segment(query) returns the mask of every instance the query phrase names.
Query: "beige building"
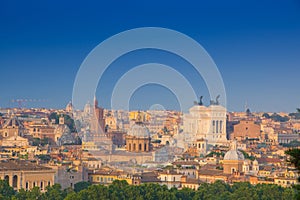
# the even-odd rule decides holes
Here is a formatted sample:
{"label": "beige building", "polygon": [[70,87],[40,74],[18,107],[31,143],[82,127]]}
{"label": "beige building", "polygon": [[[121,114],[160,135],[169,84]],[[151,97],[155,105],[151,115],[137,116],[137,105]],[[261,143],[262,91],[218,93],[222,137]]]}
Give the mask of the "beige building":
{"label": "beige building", "polygon": [[22,123],[18,120],[16,116],[12,116],[11,118],[6,120],[0,131],[3,138],[15,136],[23,136],[24,131],[24,127]]}
{"label": "beige building", "polygon": [[62,189],[71,188],[75,189],[74,188],[74,185],[79,182],[84,181],[88,181],[88,171],[85,167],[79,166],[58,166],[53,168],[56,170],[55,179],[55,183],[57,183],[61,185]]}
{"label": "beige building", "polygon": [[52,186],[54,183],[54,179],[55,171],[50,168],[38,165],[29,161],[19,160],[2,160],[0,163],[0,178],[3,180],[7,180],[10,186],[14,188],[14,190],[18,190],[22,189],[29,190],[35,187],[39,187],[42,192],[44,192],[46,187],[48,186]]}
{"label": "beige building", "polygon": [[25,147],[29,145],[28,139],[26,138],[24,138],[20,136],[10,136],[12,137],[7,137],[2,139],[2,144],[1,142],[2,147]]}

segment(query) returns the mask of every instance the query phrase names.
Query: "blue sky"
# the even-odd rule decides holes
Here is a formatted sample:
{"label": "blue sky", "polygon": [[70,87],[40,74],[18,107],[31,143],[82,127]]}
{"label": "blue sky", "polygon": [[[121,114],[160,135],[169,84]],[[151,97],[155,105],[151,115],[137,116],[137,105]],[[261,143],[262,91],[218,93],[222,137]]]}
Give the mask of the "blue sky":
{"label": "blue sky", "polygon": [[[109,1],[105,2],[95,1],[76,2],[72,1],[12,1],[0,1],[0,73],[1,77],[0,98],[0,107],[17,106],[11,99],[45,99],[45,102],[27,103],[26,107],[46,107],[59,108],[63,107],[71,100],[73,84],[77,71],[84,59],[91,50],[102,41],[115,34],[132,28],[152,26],[170,28],[181,32],[193,38],[203,46],[215,61],[222,75],[227,93],[227,104],[229,110],[238,111],[243,110],[246,102],[252,111],[294,111],[296,107],[300,107],[300,85],[299,81],[300,67],[300,2],[295,0],[281,1],[184,1],[180,2],[170,1]],[[137,109],[149,108],[152,104],[160,104],[169,109],[175,109],[179,106],[175,98],[167,88],[163,88],[156,85],[148,85],[136,91],[131,100],[131,109]],[[107,79],[97,92],[100,104],[109,108],[111,89],[114,83]],[[115,61],[121,66],[127,66],[125,71],[130,69],[131,59],[145,60],[145,52],[137,52],[137,54]],[[198,95],[207,93],[201,79],[197,79],[199,87],[196,91]],[[114,67],[106,76],[111,77],[120,77],[121,71]],[[158,58],[161,53],[153,51],[149,53],[152,58]],[[187,77],[193,79],[192,71],[185,71]],[[166,56],[171,60],[176,60],[171,56]],[[210,99],[205,99],[207,104]]]}

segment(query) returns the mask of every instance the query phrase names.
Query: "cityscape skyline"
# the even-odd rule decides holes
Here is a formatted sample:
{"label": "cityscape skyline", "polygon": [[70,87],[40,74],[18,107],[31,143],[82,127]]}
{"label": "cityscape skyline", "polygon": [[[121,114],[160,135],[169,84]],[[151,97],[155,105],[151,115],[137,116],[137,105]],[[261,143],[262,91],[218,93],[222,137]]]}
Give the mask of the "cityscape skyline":
{"label": "cityscape skyline", "polygon": [[[86,4],[75,3],[71,5],[67,3],[29,2],[24,3],[2,2],[0,8],[0,22],[2,29],[0,36],[0,58],[2,85],[0,100],[0,107],[18,107],[18,103],[13,103],[12,99],[41,99],[41,101],[25,102],[24,107],[34,107],[63,108],[72,98],[72,90],[77,71],[88,53],[98,44],[112,35],[122,31],[138,27],[153,26],[170,28],[181,32],[193,38],[203,46],[213,59],[218,67],[223,78],[227,96],[227,110],[232,111],[245,111],[245,103],[253,111],[282,112],[294,112],[299,105],[300,94],[297,80],[299,72],[300,32],[299,12],[300,6],[297,1],[278,2],[266,1],[246,2],[242,4],[237,1],[219,2],[216,6],[212,3],[174,4],[154,2],[144,5],[134,2],[130,2],[126,5],[128,9],[123,9],[123,3],[116,7],[113,3],[99,3],[93,6]],[[120,58],[114,62],[99,86],[96,94],[99,100],[99,104],[105,108],[109,108],[112,89],[116,81],[124,73],[137,64],[155,60],[169,65],[176,69],[184,71],[184,75],[198,87],[194,89],[198,96],[203,95],[205,104],[209,104],[210,99],[204,82],[200,76],[196,77],[186,63],[170,53],[159,51],[144,50],[131,53]],[[178,103],[175,97],[168,89],[158,85],[146,85],[136,91],[131,100],[132,109],[149,109],[152,105],[159,104],[168,109],[178,110]],[[191,99],[191,107],[196,99]],[[68,8],[68,15],[64,12]]]}

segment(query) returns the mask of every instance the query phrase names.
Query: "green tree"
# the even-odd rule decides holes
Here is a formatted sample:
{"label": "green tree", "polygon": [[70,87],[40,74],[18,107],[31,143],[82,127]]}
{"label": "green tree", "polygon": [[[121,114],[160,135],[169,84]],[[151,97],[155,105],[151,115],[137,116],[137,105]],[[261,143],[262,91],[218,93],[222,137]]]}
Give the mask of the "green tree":
{"label": "green tree", "polygon": [[15,193],[12,187],[10,187],[8,182],[4,180],[0,180],[0,199],[10,199]]}
{"label": "green tree", "polygon": [[76,192],[80,192],[80,191],[88,188],[91,184],[91,183],[84,181],[83,181],[76,183],[74,186],[74,191]]}
{"label": "green tree", "polygon": [[39,187],[35,187],[33,188],[29,191],[25,194],[27,194],[26,197],[27,195],[26,199],[31,200],[42,200],[42,195]]}
{"label": "green tree", "polygon": [[43,195],[43,199],[46,200],[62,200],[66,197],[66,193],[61,189],[61,185],[57,184],[52,185],[54,186],[48,186],[46,187],[46,191]]}
{"label": "green tree", "polygon": [[265,113],[261,116],[266,118],[269,119],[270,117],[271,116],[267,113]]}
{"label": "green tree", "polygon": [[11,198],[14,200],[23,200],[27,199],[28,192],[26,191],[22,188],[23,189],[20,189],[16,195]]}
{"label": "green tree", "polygon": [[292,148],[294,149],[290,149],[286,151],[285,150],[285,154],[289,156],[288,160],[287,161],[291,163],[293,165],[294,165],[297,170],[300,171],[300,149]]}

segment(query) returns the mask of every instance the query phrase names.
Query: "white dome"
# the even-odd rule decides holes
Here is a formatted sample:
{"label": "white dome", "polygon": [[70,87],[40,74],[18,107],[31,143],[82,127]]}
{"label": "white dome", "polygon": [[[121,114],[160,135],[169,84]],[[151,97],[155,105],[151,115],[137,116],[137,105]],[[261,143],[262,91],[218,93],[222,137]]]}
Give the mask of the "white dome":
{"label": "white dome", "polygon": [[224,159],[225,160],[244,160],[244,156],[243,153],[237,150],[230,150],[225,154]]}
{"label": "white dome", "polygon": [[128,133],[129,136],[134,136],[138,138],[149,138],[150,136],[150,134],[148,128],[142,123],[135,123],[130,129]]}
{"label": "white dome", "polygon": [[234,140],[231,145],[231,149],[225,154],[224,159],[225,160],[245,160],[243,153],[238,150],[237,149],[237,142],[238,141]]}

